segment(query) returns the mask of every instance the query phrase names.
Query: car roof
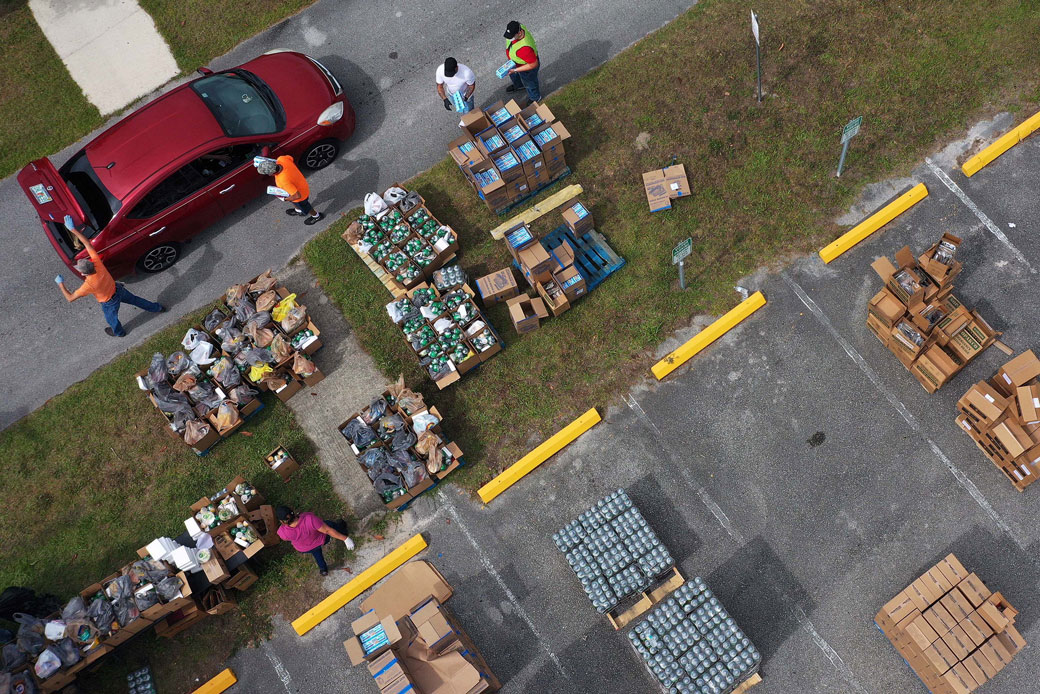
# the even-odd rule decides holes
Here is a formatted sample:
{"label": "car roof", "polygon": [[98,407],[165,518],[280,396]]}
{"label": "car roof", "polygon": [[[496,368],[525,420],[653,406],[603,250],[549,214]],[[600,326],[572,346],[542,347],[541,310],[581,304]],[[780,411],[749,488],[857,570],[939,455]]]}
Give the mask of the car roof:
{"label": "car roof", "polygon": [[225,137],[224,133],[210,111],[189,85],[184,85],[161,96],[123,119],[98,136],[85,147],[86,154],[99,179],[116,198],[124,201],[131,191],[167,165],[208,142]]}

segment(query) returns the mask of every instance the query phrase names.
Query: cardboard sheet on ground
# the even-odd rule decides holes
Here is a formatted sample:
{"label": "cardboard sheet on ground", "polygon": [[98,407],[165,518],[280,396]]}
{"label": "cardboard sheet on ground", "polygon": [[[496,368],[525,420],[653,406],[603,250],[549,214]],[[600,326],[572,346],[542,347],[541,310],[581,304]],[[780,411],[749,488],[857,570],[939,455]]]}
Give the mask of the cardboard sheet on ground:
{"label": "cardboard sheet on ground", "polygon": [[690,195],[690,188],[684,166],[680,164],[648,172],[642,174],[644,187],[651,213],[671,208],[671,200],[680,197]]}
{"label": "cardboard sheet on ground", "polygon": [[407,563],[385,580],[383,584],[361,603],[362,612],[374,611],[377,615],[391,615],[396,621],[408,615],[413,608],[432,595],[442,604],[454,594],[451,587],[437,569],[426,561],[418,560]]}

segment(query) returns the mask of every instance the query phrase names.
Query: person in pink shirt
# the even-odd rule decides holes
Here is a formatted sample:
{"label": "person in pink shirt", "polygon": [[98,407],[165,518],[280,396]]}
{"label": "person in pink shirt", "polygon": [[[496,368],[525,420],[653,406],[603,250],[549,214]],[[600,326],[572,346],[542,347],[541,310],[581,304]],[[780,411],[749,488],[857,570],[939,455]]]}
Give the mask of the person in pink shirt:
{"label": "person in pink shirt", "polygon": [[277,506],[276,515],[280,522],[277,534],[282,540],[289,541],[298,552],[312,554],[323,577],[328,574],[328,568],[323,555],[323,546],[334,538],[344,542],[348,551],[353,550],[356,544],[347,535],[348,528],[345,521],[326,521],[311,512],[304,512],[300,514],[285,506]]}

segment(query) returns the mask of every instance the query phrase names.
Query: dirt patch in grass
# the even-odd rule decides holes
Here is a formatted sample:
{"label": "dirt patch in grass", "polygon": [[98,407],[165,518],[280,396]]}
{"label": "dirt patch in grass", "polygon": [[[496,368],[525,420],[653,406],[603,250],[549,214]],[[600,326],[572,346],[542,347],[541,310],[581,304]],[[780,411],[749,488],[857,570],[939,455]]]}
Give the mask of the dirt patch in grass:
{"label": "dirt patch in grass", "polygon": [[160,32],[166,40],[182,72],[191,72],[215,57],[227,52],[239,43],[312,4],[316,0],[139,0],[140,4],[153,18]]}
{"label": "dirt patch in grass", "polygon": [[[404,372],[445,415],[474,465],[455,477],[471,487],[487,481],[496,471],[589,406],[605,406],[648,371],[653,348],[696,313],[720,314],[739,301],[733,284],[756,268],[815,250],[842,231],[830,220],[848,207],[864,184],[904,173],[946,138],[957,138],[999,98],[999,109],[1014,109],[1037,98],[1035,38],[1040,16],[1015,0],[996,0],[981,18],[975,6],[959,2],[859,3],[841,0],[805,3],[768,0],[755,7],[763,26],[765,103],[755,104],[754,50],[745,5],[727,0],[707,0],[548,100],[552,109],[573,135],[566,148],[574,175],[564,183],[581,182],[599,229],[628,264],[563,316],[546,320],[538,331],[518,338],[500,307],[489,313],[510,346],[475,373],[438,393],[383,310],[389,296],[339,236],[357,209],[306,246],[306,259],[388,377]],[[435,214],[460,232],[462,264],[472,277],[507,265],[510,256],[486,231],[502,221],[487,211],[448,159],[412,180]],[[639,174],[675,162],[685,163],[693,193],[666,212],[649,214]],[[842,125],[859,114],[865,118],[841,179],[834,178]],[[686,293],[678,290],[669,250],[687,235],[694,240]],[[552,214],[537,230],[545,232],[560,220]]]}
{"label": "dirt patch in grass", "polygon": [[10,175],[30,161],[56,152],[100,125],[102,121],[100,113],[85,97],[38,26],[25,0],[0,0],[0,144],[0,178]]}

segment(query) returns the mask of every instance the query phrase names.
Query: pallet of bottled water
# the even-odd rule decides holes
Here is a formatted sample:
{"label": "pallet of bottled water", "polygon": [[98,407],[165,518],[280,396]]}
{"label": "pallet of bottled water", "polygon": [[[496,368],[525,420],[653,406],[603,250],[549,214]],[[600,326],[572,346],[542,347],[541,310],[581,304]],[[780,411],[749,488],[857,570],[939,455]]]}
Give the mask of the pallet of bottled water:
{"label": "pallet of bottled water", "polygon": [[616,610],[635,595],[649,602],[646,609],[653,603],[645,593],[661,583],[661,579],[674,572],[675,561],[624,490],[619,489],[607,496],[562,529],[553,535],[553,539],[576,574],[596,610],[602,613],[609,613]]}
{"label": "pallet of bottled water", "polygon": [[699,576],[682,586],[650,612],[648,617],[627,634],[634,649],[645,662],[650,673],[668,694],[730,694],[758,672],[762,656]]}

